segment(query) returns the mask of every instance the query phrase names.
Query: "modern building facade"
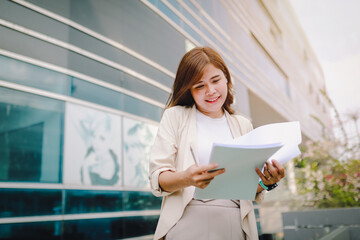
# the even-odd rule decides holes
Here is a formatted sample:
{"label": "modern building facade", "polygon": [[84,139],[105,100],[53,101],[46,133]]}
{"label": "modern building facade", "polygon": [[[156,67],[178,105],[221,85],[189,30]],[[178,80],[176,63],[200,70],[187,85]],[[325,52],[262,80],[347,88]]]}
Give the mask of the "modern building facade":
{"label": "modern building facade", "polygon": [[329,107],[318,91],[325,88],[322,71],[298,24],[287,1],[237,0],[80,0],[2,0],[0,7],[0,239],[151,239],[160,211],[161,200],[151,195],[148,180],[148,157],[158,124],[170,92],[178,62],[185,52],[195,46],[208,45],[219,51],[230,68],[235,88],[235,109],[241,114],[251,119],[255,127],[268,123],[284,121],[301,121],[304,139],[315,139],[321,137],[321,127],[310,115],[314,116],[326,123],[329,118]]}

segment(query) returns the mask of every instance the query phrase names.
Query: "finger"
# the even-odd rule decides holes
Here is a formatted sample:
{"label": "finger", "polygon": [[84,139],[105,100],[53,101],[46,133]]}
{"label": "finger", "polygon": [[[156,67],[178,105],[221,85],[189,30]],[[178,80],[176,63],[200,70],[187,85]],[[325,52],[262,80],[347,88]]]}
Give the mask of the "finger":
{"label": "finger", "polygon": [[278,170],[279,175],[283,178],[285,175],[285,170],[282,164],[276,160],[272,160],[273,164]]}
{"label": "finger", "polygon": [[201,188],[208,185],[213,179],[214,178],[206,179],[202,178],[201,181],[199,178],[196,184],[197,187],[201,187]]}
{"label": "finger", "polygon": [[198,171],[202,173],[202,172],[206,172],[210,170],[212,170],[218,167],[218,164],[216,163],[212,163],[205,165],[201,165],[198,167]]}
{"label": "finger", "polygon": [[268,184],[272,184],[276,182],[280,181],[281,178],[279,178],[277,170],[278,169],[274,167],[270,162],[266,162],[266,165],[268,169],[268,171],[270,174],[270,178],[268,178]]}
{"label": "finger", "polygon": [[263,182],[267,181],[265,176],[263,174],[259,168],[256,168],[255,170],[256,172]]}
{"label": "finger", "polygon": [[274,167],[271,163],[267,162],[268,171],[270,172],[271,178],[268,180],[272,182],[270,183],[274,183],[280,181],[281,177],[279,175],[277,168]]}
{"label": "finger", "polygon": [[269,162],[266,162],[266,166],[270,175],[274,177],[276,175],[278,175],[277,168],[273,166],[273,164]]}
{"label": "finger", "polygon": [[264,176],[265,176],[268,181],[272,176],[270,172],[267,167],[268,166],[264,166]]}
{"label": "finger", "polygon": [[265,180],[263,180],[263,183],[267,185],[273,184],[274,183],[274,179],[266,165],[267,164],[265,164],[263,172]]}
{"label": "finger", "polygon": [[226,169],[225,168],[221,168],[221,169],[211,172],[208,172],[208,173],[210,176],[215,177],[224,173],[225,173]]}
{"label": "finger", "polygon": [[201,178],[204,180],[211,180],[213,179],[217,176],[224,173],[225,171],[225,169],[221,169],[211,172],[206,172],[201,175]]}
{"label": "finger", "polygon": [[199,184],[199,188],[203,189],[207,187],[210,183],[210,181],[206,181],[208,182],[201,182],[203,183]]}

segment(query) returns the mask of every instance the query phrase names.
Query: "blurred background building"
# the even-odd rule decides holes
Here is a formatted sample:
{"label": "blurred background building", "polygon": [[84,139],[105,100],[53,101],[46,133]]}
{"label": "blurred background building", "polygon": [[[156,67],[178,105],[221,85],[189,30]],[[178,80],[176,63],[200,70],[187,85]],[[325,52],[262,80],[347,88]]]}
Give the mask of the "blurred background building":
{"label": "blurred background building", "polygon": [[[148,182],[148,155],[173,82],[178,63],[185,52],[195,46],[208,45],[217,50],[228,64],[234,81],[236,101],[234,107],[239,113],[251,119],[255,127],[269,123],[287,121],[301,121],[303,140],[320,138],[322,127],[314,118],[329,123],[329,105],[318,90],[326,89],[322,71],[287,1],[263,0],[97,0],[1,0],[0,5],[0,234],[0,239],[151,239],[159,215],[161,200],[152,196]],[[260,234],[281,231],[281,222],[269,224],[265,219],[272,211],[266,208],[296,192],[290,162],[284,188],[269,196],[267,202],[257,210]]]}

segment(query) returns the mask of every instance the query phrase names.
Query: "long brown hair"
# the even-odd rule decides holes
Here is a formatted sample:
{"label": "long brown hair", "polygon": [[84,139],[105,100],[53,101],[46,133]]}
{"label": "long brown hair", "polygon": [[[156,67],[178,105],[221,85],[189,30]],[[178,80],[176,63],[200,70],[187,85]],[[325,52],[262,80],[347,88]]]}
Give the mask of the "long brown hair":
{"label": "long brown hair", "polygon": [[167,108],[172,107],[178,105],[192,107],[195,103],[190,91],[191,87],[202,77],[205,68],[208,64],[212,64],[223,72],[227,80],[227,85],[228,91],[226,99],[224,103],[223,108],[231,114],[235,112],[230,106],[233,102],[233,91],[230,73],[224,61],[221,57],[216,51],[209,47],[196,47],[191,50],[184,55],[179,64],[176,75],[174,83],[172,88],[172,92],[169,97]]}

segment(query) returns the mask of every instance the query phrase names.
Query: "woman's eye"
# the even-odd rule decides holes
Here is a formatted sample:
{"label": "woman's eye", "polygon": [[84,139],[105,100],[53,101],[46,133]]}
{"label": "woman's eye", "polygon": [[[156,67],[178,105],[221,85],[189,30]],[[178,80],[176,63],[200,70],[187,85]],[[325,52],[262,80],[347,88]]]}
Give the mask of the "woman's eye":
{"label": "woman's eye", "polygon": [[216,83],[220,81],[220,79],[217,79],[213,80],[213,83]]}
{"label": "woman's eye", "polygon": [[204,87],[204,85],[198,85],[193,88],[197,89],[200,89]]}

